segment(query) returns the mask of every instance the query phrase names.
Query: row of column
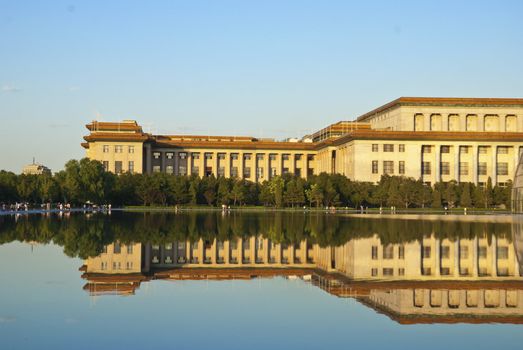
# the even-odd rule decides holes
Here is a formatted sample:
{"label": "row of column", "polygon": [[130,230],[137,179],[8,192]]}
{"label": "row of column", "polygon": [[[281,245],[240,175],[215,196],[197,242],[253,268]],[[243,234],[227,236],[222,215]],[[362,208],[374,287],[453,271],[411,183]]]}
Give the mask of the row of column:
{"label": "row of column", "polygon": [[[473,115],[438,114],[437,114],[416,114],[414,118],[418,117],[423,117],[423,127],[425,131],[450,131],[450,118],[459,118],[459,131],[476,131],[480,132],[485,131],[485,122],[487,117],[497,117],[498,126],[497,131],[500,132],[515,132],[523,130],[523,120],[522,116],[510,115],[491,115],[487,114]],[[432,122],[433,118],[439,118],[442,125],[438,128],[432,128]],[[473,129],[468,127],[468,118],[476,118],[476,128]],[[514,118],[514,126],[507,122],[510,118]]]}

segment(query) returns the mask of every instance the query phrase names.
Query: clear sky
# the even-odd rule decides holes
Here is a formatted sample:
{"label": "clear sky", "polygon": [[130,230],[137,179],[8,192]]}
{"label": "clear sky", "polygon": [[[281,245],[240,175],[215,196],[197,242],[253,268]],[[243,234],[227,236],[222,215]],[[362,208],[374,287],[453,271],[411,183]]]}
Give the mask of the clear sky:
{"label": "clear sky", "polygon": [[135,119],[155,133],[237,134],[279,138],[302,135],[339,120],[349,120],[398,96],[523,97],[523,1],[308,1],[304,0],[250,1],[93,1],[44,1],[0,0],[0,168],[17,172],[34,157],[57,172],[68,159],[84,156],[80,143],[87,132],[83,125],[94,119],[103,120]]}

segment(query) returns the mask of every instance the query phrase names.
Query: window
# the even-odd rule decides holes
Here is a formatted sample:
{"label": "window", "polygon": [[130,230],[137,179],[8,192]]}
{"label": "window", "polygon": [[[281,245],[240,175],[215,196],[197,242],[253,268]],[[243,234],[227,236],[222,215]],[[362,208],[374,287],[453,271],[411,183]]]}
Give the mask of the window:
{"label": "window", "polygon": [[315,160],[315,156],[310,154],[308,155],[307,156],[308,161],[314,161]]}
{"label": "window", "polygon": [[131,244],[127,245],[127,252],[128,254],[132,254],[133,252],[133,246],[134,245]]}
{"label": "window", "polygon": [[487,154],[488,152],[488,148],[490,147],[486,146],[479,146],[478,149],[478,153],[481,154]]}
{"label": "window", "polygon": [[134,153],[134,146],[128,146],[128,153]]}
{"label": "window", "polygon": [[200,157],[200,153],[192,153],[192,158],[196,160],[198,160]]}
{"label": "window", "polygon": [[225,158],[225,153],[218,153],[217,156],[219,160],[224,160]]}
{"label": "window", "polygon": [[256,160],[261,161],[263,161],[264,157],[264,154],[256,154]]}
{"label": "window", "polygon": [[114,246],[113,250],[114,254],[120,254],[121,252],[121,244],[119,242],[115,242],[114,245]]}
{"label": "window", "polygon": [[167,167],[166,165],[166,173],[169,174],[173,174],[174,172],[174,167],[172,165],[168,165]]}
{"label": "window", "polygon": [[422,146],[422,153],[431,153],[432,147],[429,145],[426,145]]}
{"label": "window", "polygon": [[131,270],[133,267],[133,263],[134,262],[130,261],[126,263],[126,266],[127,270]]}
{"label": "window", "polygon": [[429,246],[423,246],[422,255],[423,253],[423,258],[430,258],[431,256],[431,247]]}
{"label": "window", "polygon": [[508,259],[508,247],[498,246],[497,249],[497,258],[500,259],[504,259],[502,260]]}
{"label": "window", "polygon": [[243,174],[244,178],[250,178],[251,176],[251,168],[249,167],[245,167],[244,170]]}
{"label": "window", "polygon": [[399,161],[399,174],[405,174],[405,161]]}
{"label": "window", "polygon": [[497,151],[498,154],[508,154],[509,147],[505,146],[498,146]]}
{"label": "window", "polygon": [[251,160],[251,154],[244,154],[244,160]]}
{"label": "window", "polygon": [[175,154],[171,152],[167,152],[169,153],[166,153],[166,158],[169,159],[173,159],[174,155]]}
{"label": "window", "polygon": [[261,167],[257,167],[256,170],[256,177],[259,178],[263,178],[263,168]]}
{"label": "window", "polygon": [[160,152],[153,152],[153,158],[155,159],[159,159],[161,154]]}
{"label": "window", "polygon": [[372,246],[372,250],[371,252],[372,256],[372,260],[377,260],[378,258],[378,247],[376,246]]}
{"label": "window", "polygon": [[113,262],[113,270],[120,270],[121,266],[121,263],[119,262]]}
{"label": "window", "polygon": [[372,161],[372,172],[373,174],[377,174],[378,172],[378,162],[379,161],[376,160]]}
{"label": "window", "polygon": [[398,259],[404,259],[405,257],[405,249],[404,245],[400,245],[398,248]]}
{"label": "window", "polygon": [[507,182],[499,182],[497,183],[498,187],[502,188],[506,188],[508,184]]}
{"label": "window", "polygon": [[225,176],[225,167],[218,167],[218,176],[223,176],[221,177]]}
{"label": "window", "polygon": [[107,251],[107,247],[105,244],[102,249],[102,253],[105,253],[106,255]]}
{"label": "window", "polygon": [[115,161],[115,173],[117,174],[121,174],[123,172],[122,165],[122,161]]}
{"label": "window", "polygon": [[448,246],[442,246],[441,249],[441,258],[444,259],[448,259],[450,255],[450,247]]}
{"label": "window", "polygon": [[383,259],[393,259],[394,254],[393,253],[393,248],[395,248],[391,245],[388,245],[383,248]]}
{"label": "window", "polygon": [[422,175],[430,175],[431,173],[431,162],[427,162],[425,161],[423,162],[422,163]]}
{"label": "window", "polygon": [[289,168],[285,167],[283,167],[282,170],[282,174],[288,174],[289,172]]}
{"label": "window", "polygon": [[107,263],[106,261],[102,261],[101,264],[101,270],[106,270],[107,268]]}
{"label": "window", "polygon": [[445,276],[450,275],[450,268],[446,267],[442,267],[440,271],[441,275]]}
{"label": "window", "polygon": [[109,171],[109,161],[103,161],[103,167],[105,171]]}
{"label": "window", "polygon": [[290,155],[288,154],[283,154],[282,156],[282,160],[287,161],[285,160],[289,160]]}
{"label": "window", "polygon": [[460,154],[468,154],[469,152],[469,146],[460,146]]}
{"label": "window", "polygon": [[478,175],[487,175],[487,163],[485,162],[479,162],[478,165]]}
{"label": "window", "polygon": [[449,162],[441,162],[440,167],[441,176],[442,175],[449,175],[450,173],[450,167]]}
{"label": "window", "polygon": [[479,249],[478,254],[479,258],[485,259],[487,256],[487,247],[485,246],[480,246]]}
{"label": "window", "polygon": [[468,259],[468,255],[469,249],[468,251],[468,246],[460,246],[459,252],[460,254],[460,259]]}
{"label": "window", "polygon": [[179,155],[179,159],[180,159],[182,160],[187,158],[187,153],[185,152],[180,152]]}
{"label": "window", "polygon": [[508,163],[506,162],[501,162],[497,163],[497,175],[508,175]]}
{"label": "window", "polygon": [[378,144],[372,144],[372,152],[378,152]]}
{"label": "window", "polygon": [[403,268],[399,268],[398,271],[398,275],[400,276],[404,276],[405,274],[405,269]]}
{"label": "window", "polygon": [[372,268],[371,270],[371,274],[374,278],[375,277],[378,275],[378,271],[377,268]]}
{"label": "window", "polygon": [[231,156],[232,161],[233,160],[237,160],[238,158],[238,153],[232,153]]}
{"label": "window", "polygon": [[422,275],[428,276],[431,275],[431,268],[429,267],[425,267],[423,268],[422,269]]}
{"label": "window", "polygon": [[383,170],[384,174],[393,174],[394,172],[394,162],[392,161],[383,161]]}
{"label": "window", "polygon": [[405,152],[405,145],[403,144],[399,144],[398,147],[398,151],[401,152]]}
{"label": "window", "polygon": [[237,177],[238,175],[238,167],[231,167],[231,177]]}
{"label": "window", "polygon": [[121,145],[115,145],[114,148],[115,153],[122,153],[123,151],[123,146]]}
{"label": "window", "polygon": [[206,160],[212,160],[213,158],[213,154],[211,153],[205,153],[205,155],[204,155]]}
{"label": "window", "polygon": [[392,144],[384,144],[383,147],[383,151],[386,152],[394,152],[394,145]]}
{"label": "window", "polygon": [[383,268],[383,276],[393,276],[393,268]]}
{"label": "window", "polygon": [[191,170],[191,173],[194,174],[198,175],[199,173],[199,166],[193,166]]}
{"label": "window", "polygon": [[441,147],[441,151],[442,155],[444,153],[450,153],[450,146],[446,145],[442,146]]}
{"label": "window", "polygon": [[103,145],[103,153],[109,153],[109,145]]}
{"label": "window", "polygon": [[302,155],[300,154],[296,154],[295,156],[295,160],[299,161],[300,160],[301,160]]}
{"label": "window", "polygon": [[462,175],[468,175],[469,173],[468,166],[468,162],[460,162],[459,165],[459,174]]}
{"label": "window", "polygon": [[161,167],[157,165],[155,166],[153,166],[152,169],[153,173],[157,173],[161,171]]}

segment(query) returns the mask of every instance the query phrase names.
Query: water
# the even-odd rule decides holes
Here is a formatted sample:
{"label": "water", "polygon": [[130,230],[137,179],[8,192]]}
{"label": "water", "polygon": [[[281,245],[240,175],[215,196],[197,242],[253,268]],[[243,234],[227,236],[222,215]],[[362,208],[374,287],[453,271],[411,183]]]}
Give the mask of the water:
{"label": "water", "polygon": [[59,349],[171,348],[184,349],[246,349],[281,348],[314,349],[331,347],[425,349],[458,348],[490,349],[497,347],[508,349],[520,348],[523,337],[523,279],[521,275],[522,234],[520,220],[513,216],[393,217],[349,216],[319,213],[234,213],[208,212],[175,214],[157,213],[114,213],[110,215],[98,214],[0,216],[0,338],[2,349],[54,348]]}

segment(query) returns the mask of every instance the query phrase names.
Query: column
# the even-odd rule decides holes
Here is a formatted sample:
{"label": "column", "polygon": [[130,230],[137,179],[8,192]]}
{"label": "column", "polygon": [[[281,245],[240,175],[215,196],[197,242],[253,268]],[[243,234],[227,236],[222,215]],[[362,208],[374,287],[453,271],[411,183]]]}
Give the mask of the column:
{"label": "column", "polygon": [[180,153],[178,152],[173,152],[173,174],[175,175],[179,175],[179,165],[180,161],[179,157]]}
{"label": "column", "polygon": [[441,163],[441,146],[439,145],[437,145],[433,148],[435,148],[435,182],[440,182],[441,180],[441,171],[440,167]]}
{"label": "column", "polygon": [[459,130],[461,131],[465,131],[467,130],[466,123],[466,114],[464,115],[459,115],[460,125],[460,126]]}
{"label": "column", "polygon": [[473,183],[477,185],[478,181],[478,147],[477,145],[474,145],[470,148],[472,148],[472,175]]}
{"label": "column", "polygon": [[503,115],[499,115],[498,119],[499,121],[499,131],[502,132],[506,132],[506,116],[504,113]]}
{"label": "column", "polygon": [[187,152],[186,158],[187,160],[187,176],[191,176],[192,174],[192,152]]}
{"label": "column", "polygon": [[163,150],[160,154],[161,170],[161,172],[165,173],[166,171],[166,167],[165,162],[166,154]]}
{"label": "column", "polygon": [[516,116],[516,131],[519,132],[523,132],[523,115],[521,114],[517,115]]}
{"label": "column", "polygon": [[497,147],[498,146],[494,145],[492,147],[492,162],[491,177],[493,186],[496,185],[497,181]]}
{"label": "column", "polygon": [[438,239],[434,239],[435,253],[435,276],[440,276],[441,271],[441,267],[440,248],[440,240]]}
{"label": "column", "polygon": [[424,115],[424,131],[431,131],[431,116],[430,114],[428,115]]}
{"label": "column", "polygon": [[265,178],[266,180],[270,180],[271,176],[270,171],[270,154],[268,151],[265,156],[266,156],[265,163],[265,168],[264,172]]}
{"label": "column", "polygon": [[212,154],[213,158],[211,164],[213,165],[212,173],[217,179],[218,175],[218,165],[219,163],[218,154],[217,152],[213,152]]}
{"label": "column", "polygon": [[148,174],[152,173],[152,155],[151,144],[145,144],[146,159],[145,164],[146,162],[145,170],[144,172]]}
{"label": "column", "polygon": [[200,152],[199,171],[199,177],[202,178],[203,178],[205,174],[205,170],[206,156],[205,152]]}
{"label": "column", "polygon": [[225,170],[224,175],[226,178],[230,178],[231,176],[231,154],[230,152],[226,152],[225,155],[224,164]]}
{"label": "column", "polygon": [[473,260],[473,269],[472,273],[473,277],[477,277],[479,276],[478,257],[478,252],[479,248],[478,243],[478,238],[479,237],[475,236],[473,242],[473,250],[472,254]]}
{"label": "column", "polygon": [[442,115],[442,131],[448,131],[449,129],[449,114],[447,113],[443,114]]}
{"label": "column", "polygon": [[513,146],[514,160],[514,164],[513,168],[512,177],[513,178],[516,173],[519,162],[519,145],[515,145],[517,146]]}
{"label": "column", "polygon": [[454,177],[457,182],[460,182],[459,168],[460,158],[460,149],[459,145],[455,145],[454,147],[453,145],[454,151]]}
{"label": "column", "polygon": [[241,179],[245,178],[244,177],[244,154],[243,152],[239,152],[238,155],[238,177]]}

